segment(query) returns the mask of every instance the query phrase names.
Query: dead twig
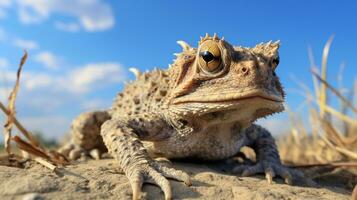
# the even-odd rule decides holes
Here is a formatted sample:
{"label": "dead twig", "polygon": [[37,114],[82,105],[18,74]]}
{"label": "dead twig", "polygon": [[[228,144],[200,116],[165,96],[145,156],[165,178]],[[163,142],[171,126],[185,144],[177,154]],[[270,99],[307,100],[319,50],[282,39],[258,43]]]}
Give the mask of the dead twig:
{"label": "dead twig", "polygon": [[[15,116],[13,118],[13,122],[14,124],[19,130],[30,142],[32,144],[36,146],[40,147],[40,145],[33,135],[32,133],[25,129],[23,125],[19,122]],[[8,116],[10,113],[1,101],[0,104],[0,110],[1,110]]]}
{"label": "dead twig", "polygon": [[[323,50],[322,60],[321,69],[321,75],[323,80],[327,80],[327,61],[329,52],[334,36],[332,35],[327,41]],[[319,99],[319,104],[321,109],[320,112],[320,116],[324,118],[325,116],[325,112],[324,108],[327,103],[328,103],[326,85],[322,84],[320,88],[319,95],[317,98]]]}
{"label": "dead twig", "polygon": [[23,140],[18,136],[14,136],[11,140],[15,141],[19,149],[20,149],[36,157],[40,157],[52,162],[57,165],[64,165],[68,163],[69,162],[66,157],[59,153],[54,151],[46,151],[46,150],[39,147],[37,147]]}
{"label": "dead twig", "polygon": [[9,156],[11,153],[10,141],[11,135],[12,125],[13,125],[15,113],[15,102],[19,88],[20,77],[23,65],[25,64],[28,55],[26,51],[25,51],[23,56],[20,62],[19,67],[17,71],[17,77],[15,85],[11,93],[10,92],[8,110],[9,114],[7,116],[7,120],[4,127],[4,136],[5,148]]}
{"label": "dead twig", "polygon": [[52,171],[56,171],[58,169],[57,166],[56,166],[44,159],[39,157],[35,157],[33,160],[44,166],[48,168]]}
{"label": "dead twig", "polygon": [[18,136],[15,136],[11,139],[14,141],[15,141],[19,149],[20,149],[29,153],[29,154],[44,158],[49,160],[50,158],[50,156],[45,152],[41,149],[32,145],[29,143],[23,140]]}
{"label": "dead twig", "polygon": [[330,163],[322,163],[306,164],[297,164],[287,165],[288,167],[297,168],[302,168],[319,167],[357,167],[357,162],[332,162]]}
{"label": "dead twig", "polygon": [[[32,134],[23,127],[20,122],[16,119],[15,114],[15,102],[19,88],[20,84],[20,79],[22,68],[26,61],[27,57],[27,52],[25,51],[24,55],[21,60],[17,73],[17,77],[15,85],[9,97],[9,105],[7,109],[0,101],[0,108],[7,116],[7,121],[4,128],[5,142],[5,147],[8,154],[8,159],[15,158],[20,158],[12,155],[9,143],[11,138],[17,145],[17,147],[25,153],[32,155],[30,158],[43,165],[53,170],[55,169],[56,165],[63,165],[68,163],[68,160],[61,154],[55,151],[47,150],[40,145]],[[13,124],[18,128],[23,135],[27,138],[29,142],[22,139],[18,136],[11,137],[11,131]]]}
{"label": "dead twig", "polygon": [[327,138],[323,137],[322,138],[322,139],[328,146],[342,154],[353,159],[357,160],[357,153],[354,152],[344,148],[339,147],[331,143]]}
{"label": "dead twig", "polygon": [[357,113],[357,108],[346,98],[336,89],[326,81],[322,78],[313,70],[311,70],[311,73],[321,82],[328,88],[336,95],[349,107],[356,113]]}

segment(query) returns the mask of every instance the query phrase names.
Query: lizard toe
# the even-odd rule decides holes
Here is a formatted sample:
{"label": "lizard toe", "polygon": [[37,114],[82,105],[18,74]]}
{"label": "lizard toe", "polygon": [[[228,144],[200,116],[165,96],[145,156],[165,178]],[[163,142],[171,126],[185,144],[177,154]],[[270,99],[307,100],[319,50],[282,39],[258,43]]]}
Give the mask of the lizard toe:
{"label": "lizard toe", "polygon": [[[295,174],[295,172],[293,173],[292,169],[290,169],[280,164],[277,164],[269,162],[258,162],[257,164],[253,165],[240,165],[236,167],[233,169],[233,173],[237,174],[241,174],[243,176],[251,176],[257,174],[265,174],[266,180],[267,178],[268,183],[272,184],[273,183],[273,179],[277,176],[282,177],[287,184],[291,185],[292,183],[293,177]],[[299,177],[302,174],[298,174]],[[296,173],[299,171],[295,170],[293,171],[298,171]]]}
{"label": "lizard toe", "polygon": [[162,172],[157,169],[151,164],[146,163],[144,164],[138,165],[136,166],[127,173],[127,176],[131,185],[133,193],[133,200],[136,200],[141,198],[142,189],[142,185],[145,183],[150,183],[156,185],[164,192],[165,198],[166,199],[172,199],[172,192],[171,188],[170,183],[165,177]]}
{"label": "lizard toe", "polygon": [[293,184],[293,179],[289,169],[287,167],[281,166],[275,166],[275,170],[278,175],[279,176],[283,178],[286,184],[291,185]]}
{"label": "lizard toe", "polygon": [[180,170],[175,170],[177,169],[172,168],[160,163],[155,163],[154,165],[157,170],[162,173],[165,177],[180,181],[184,182],[187,186],[191,186],[192,184],[192,182],[189,175],[186,173]]}
{"label": "lizard toe", "polygon": [[132,172],[130,177],[128,177],[129,179],[130,184],[132,188],[133,193],[132,198],[133,200],[137,200],[141,198],[141,189],[144,182],[143,180],[143,176],[141,172],[137,170],[137,171]]}
{"label": "lizard toe", "polygon": [[273,182],[273,178],[274,178],[276,174],[275,175],[275,171],[272,167],[268,167],[266,168],[265,169],[265,175],[267,180],[269,184],[272,184]]}
{"label": "lizard toe", "polygon": [[263,167],[261,163],[258,163],[252,166],[246,166],[244,170],[243,170],[241,174],[243,175],[241,176],[251,176],[255,174],[261,173],[265,172],[264,171]]}
{"label": "lizard toe", "polygon": [[80,158],[82,156],[83,150],[80,148],[75,147],[75,148],[70,151],[68,156],[70,160],[76,160]]}
{"label": "lizard toe", "polygon": [[68,143],[66,144],[59,149],[58,148],[58,152],[67,157],[69,157],[69,153],[74,149],[75,145],[71,143]]}
{"label": "lizard toe", "polygon": [[101,158],[101,153],[99,149],[92,149],[89,153],[89,154],[92,158],[96,160],[100,160]]}
{"label": "lizard toe", "polygon": [[147,182],[149,182],[158,186],[159,186],[164,193],[165,196],[165,200],[173,199],[172,198],[172,192],[170,184],[168,180],[160,173],[154,169],[149,167],[147,177]]}

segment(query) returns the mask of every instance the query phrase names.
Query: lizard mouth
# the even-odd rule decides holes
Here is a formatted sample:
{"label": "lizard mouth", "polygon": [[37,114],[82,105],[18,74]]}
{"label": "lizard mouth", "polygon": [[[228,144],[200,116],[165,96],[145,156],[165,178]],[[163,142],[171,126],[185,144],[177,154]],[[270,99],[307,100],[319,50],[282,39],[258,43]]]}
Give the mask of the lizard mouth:
{"label": "lizard mouth", "polygon": [[254,99],[256,98],[278,103],[283,103],[284,101],[283,97],[278,95],[273,94],[269,94],[263,90],[259,89],[255,89],[242,93],[220,93],[208,95],[198,95],[185,97],[178,99],[177,99],[173,102],[174,104],[193,103],[221,103],[228,102],[241,101],[250,99]]}

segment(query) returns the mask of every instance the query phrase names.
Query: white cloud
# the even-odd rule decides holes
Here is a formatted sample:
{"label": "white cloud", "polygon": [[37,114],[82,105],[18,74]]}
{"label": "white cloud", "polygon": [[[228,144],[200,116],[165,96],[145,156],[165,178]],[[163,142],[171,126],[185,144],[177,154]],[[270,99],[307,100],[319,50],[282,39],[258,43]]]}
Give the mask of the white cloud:
{"label": "white cloud", "polygon": [[123,68],[120,64],[112,62],[108,62],[106,63],[97,63],[89,64],[83,67],[76,69],[68,73],[68,80],[61,84],[68,86],[68,89],[74,92],[79,92],[84,93],[89,91],[93,88],[113,83],[117,83],[126,80],[126,74]]}
{"label": "white cloud", "polygon": [[10,93],[10,90],[9,89],[4,87],[0,87],[0,101],[4,103],[5,103]]}
{"label": "white cloud", "polygon": [[[92,32],[93,31],[102,31],[107,30],[113,27],[115,23],[115,21],[112,9],[110,5],[102,0],[36,0],[18,0],[18,13],[20,21],[25,24],[33,24],[40,23],[49,18],[53,14],[60,14],[69,16],[74,18],[75,20],[84,30]],[[74,29],[73,22],[70,28]]]}
{"label": "white cloud", "polygon": [[[67,93],[76,94],[85,94],[97,89],[110,85],[110,84],[119,83],[123,81],[127,78],[126,73],[122,65],[118,63],[112,62],[106,62],[102,63],[98,63],[88,64],[81,67],[73,68],[65,72],[61,75],[55,75],[48,73],[38,73],[25,72],[23,73],[22,84],[26,89],[30,91],[37,90],[48,90]],[[14,71],[11,75],[15,75]]]}
{"label": "white cloud", "polygon": [[43,115],[41,116],[28,116],[19,118],[25,127],[31,131],[39,131],[43,133],[46,138],[56,138],[60,139],[66,132],[70,130],[70,124],[72,120],[70,117],[66,117],[58,115]]}
{"label": "white cloud", "polygon": [[5,31],[5,30],[0,27],[0,43],[5,41],[7,36],[6,32]]}
{"label": "white cloud", "polygon": [[18,38],[14,40],[14,46],[18,47],[22,49],[30,50],[37,49],[39,46],[36,41],[21,39],[22,38]]}
{"label": "white cloud", "polygon": [[49,17],[51,10],[51,4],[56,1],[38,0],[18,0],[18,7],[19,5],[18,12],[19,19],[22,23],[27,24],[34,24],[42,22],[44,20]]}
{"label": "white cloud", "polygon": [[10,7],[12,3],[12,0],[1,0],[0,3],[0,7]]}
{"label": "white cloud", "polygon": [[81,105],[83,109],[87,111],[91,111],[100,110],[104,109],[110,106],[111,105],[107,105],[107,102],[102,100],[103,99],[89,99],[85,101]]}
{"label": "white cloud", "polygon": [[7,14],[5,10],[0,7],[0,19],[3,19],[7,17]]}
{"label": "white cloud", "polygon": [[4,78],[6,82],[9,83],[14,82],[16,79],[16,72],[8,71],[5,69],[6,70],[2,70],[0,74],[0,76],[3,80]]}
{"label": "white cloud", "polygon": [[[81,66],[69,68],[66,67],[59,71],[54,72],[45,70],[41,72],[23,71],[20,82],[20,90],[16,105],[19,120],[30,130],[39,130],[47,134],[52,137],[57,137],[69,130],[71,120],[78,113],[82,111],[88,111],[106,108],[110,106],[112,99],[102,99],[99,94],[95,97],[97,92],[107,87],[125,81],[127,73],[121,64],[114,62],[104,62],[102,63],[94,63]],[[4,74],[7,78],[8,86],[12,87],[16,78],[16,70],[7,68],[0,75],[0,81]],[[0,83],[0,100],[4,100],[8,97],[9,89],[4,88]],[[88,98],[89,95],[93,97]]]}
{"label": "white cloud", "polygon": [[9,65],[9,63],[7,59],[5,58],[1,58],[0,56],[0,70],[2,70],[6,69]]}
{"label": "white cloud", "polygon": [[290,123],[286,116],[285,115],[284,117],[285,113],[280,113],[265,119],[259,119],[257,123],[258,124],[270,131],[273,136],[278,136],[288,132],[290,127]]}
{"label": "white cloud", "polygon": [[58,69],[62,62],[62,59],[58,57],[51,52],[47,51],[43,51],[36,55],[35,54],[34,60],[37,62],[41,63],[45,68],[50,69]]}
{"label": "white cloud", "polygon": [[58,21],[58,22],[55,23],[55,27],[59,30],[61,30],[67,32],[78,32],[80,30],[80,26],[79,24],[74,22],[66,23]]}
{"label": "white cloud", "polygon": [[12,3],[11,0],[0,0],[0,19],[6,18],[7,17],[7,13],[6,9],[10,7]]}
{"label": "white cloud", "polygon": [[23,73],[23,81],[22,85],[28,90],[32,90],[46,88],[50,87],[53,83],[54,85],[54,77],[51,76],[51,75],[43,73],[32,73],[26,72],[28,73]]}

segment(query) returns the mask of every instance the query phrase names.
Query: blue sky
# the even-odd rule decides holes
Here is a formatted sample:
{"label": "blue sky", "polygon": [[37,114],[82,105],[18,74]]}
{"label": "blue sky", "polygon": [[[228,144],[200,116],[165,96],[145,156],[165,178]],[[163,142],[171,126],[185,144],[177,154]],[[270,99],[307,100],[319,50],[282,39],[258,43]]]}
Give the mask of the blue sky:
{"label": "blue sky", "polygon": [[[166,68],[174,57],[173,53],[180,51],[180,47],[176,44],[176,40],[184,40],[193,46],[197,45],[198,38],[206,33],[217,33],[234,45],[253,46],[257,43],[273,40],[281,40],[280,57],[281,61],[277,72],[287,91],[287,103],[294,111],[305,112],[296,109],[305,100],[294,90],[299,89],[292,77],[311,86],[310,65],[307,52],[308,46],[312,47],[316,63],[320,65],[323,46],[331,35],[335,35],[328,62],[328,76],[332,83],[336,85],[336,77],[341,63],[345,63],[344,84],[350,87],[356,78],[357,53],[357,4],[352,1],[226,1],[171,1],[167,0],[153,1],[64,0],[0,0],[0,73],[0,98],[3,103],[8,91],[8,87],[12,85],[18,62],[22,54],[22,49],[26,48],[29,53],[29,59],[24,69],[21,88],[17,104],[18,117],[29,129],[44,131],[48,137],[58,137],[69,130],[70,121],[81,112],[109,107],[115,95],[123,86],[123,81],[133,79],[133,75],[128,72],[128,67],[136,67],[144,71],[155,67]],[[274,132],[282,129],[280,125],[286,121],[286,114],[280,114],[262,123]]]}

